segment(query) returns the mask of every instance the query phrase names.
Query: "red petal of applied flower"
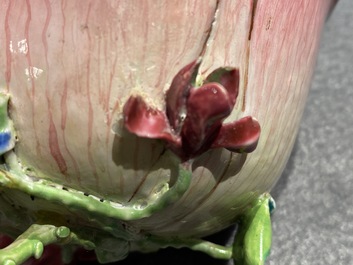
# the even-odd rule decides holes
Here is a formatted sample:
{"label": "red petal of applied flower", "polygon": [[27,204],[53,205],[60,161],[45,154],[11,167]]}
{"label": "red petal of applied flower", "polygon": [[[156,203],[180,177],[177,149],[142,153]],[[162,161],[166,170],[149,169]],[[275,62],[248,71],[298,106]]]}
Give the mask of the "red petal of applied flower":
{"label": "red petal of applied flower", "polygon": [[216,83],[209,83],[199,88],[194,88],[190,91],[190,95],[187,102],[187,115],[182,128],[182,141],[184,153],[190,156],[194,156],[207,150],[211,145],[219,129],[224,118],[228,116],[232,110],[232,106],[229,102],[228,92],[223,87]]}
{"label": "red petal of applied flower", "polygon": [[197,61],[195,61],[182,68],[174,78],[169,89],[166,94],[167,116],[170,124],[177,134],[179,134],[184,117],[185,119],[186,106],[186,102],[189,92],[192,87],[192,82],[195,78],[199,64]]}
{"label": "red petal of applied flower", "polygon": [[218,68],[209,75],[206,79],[207,82],[216,82],[222,85],[228,92],[229,98],[232,105],[233,106],[234,106],[238,95],[239,89],[239,73],[238,69],[232,68]]}
{"label": "red petal of applied flower", "polygon": [[172,133],[166,117],[163,112],[149,107],[141,97],[130,97],[124,106],[123,112],[124,116],[124,123],[126,128],[132,133],[138,136],[147,138],[158,139],[162,139],[175,144],[179,140]]}
{"label": "red petal of applied flower", "polygon": [[231,151],[238,152],[251,152],[255,150],[260,134],[260,126],[258,122],[254,119],[249,116],[234,122],[222,125],[222,126],[217,137],[213,143],[212,148],[224,147]]}

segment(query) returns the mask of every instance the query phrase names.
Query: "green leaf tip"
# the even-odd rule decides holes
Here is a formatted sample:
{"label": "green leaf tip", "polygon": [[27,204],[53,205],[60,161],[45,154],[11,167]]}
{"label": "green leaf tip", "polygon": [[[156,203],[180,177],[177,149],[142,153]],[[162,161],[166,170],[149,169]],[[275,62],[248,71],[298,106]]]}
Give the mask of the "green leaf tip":
{"label": "green leaf tip", "polygon": [[69,236],[70,234],[70,229],[66,227],[62,226],[60,228],[59,226],[56,230],[56,236],[59,238],[65,238]]}
{"label": "green leaf tip", "polygon": [[240,264],[247,265],[263,265],[270,252],[272,237],[272,232],[270,215],[275,207],[274,201],[269,194],[264,194],[259,197],[252,207],[247,210],[242,217],[239,226],[239,233],[236,237],[233,250],[234,252],[234,260]]}

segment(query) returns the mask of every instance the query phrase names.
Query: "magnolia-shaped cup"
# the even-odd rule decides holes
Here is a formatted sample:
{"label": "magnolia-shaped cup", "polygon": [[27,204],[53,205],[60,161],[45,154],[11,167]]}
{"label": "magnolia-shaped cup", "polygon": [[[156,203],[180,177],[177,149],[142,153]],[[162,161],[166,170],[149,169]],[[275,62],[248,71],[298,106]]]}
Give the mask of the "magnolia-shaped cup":
{"label": "magnolia-shaped cup", "polygon": [[133,226],[156,235],[203,236],[217,231],[231,224],[244,207],[258,196],[272,188],[283,170],[294,143],[314,67],[320,33],[333,2],[328,0],[198,1],[164,1],[160,0],[96,1],[16,1],[2,0],[0,11],[0,89],[11,96],[9,110],[18,138],[14,151],[22,165],[34,177],[47,179],[80,191],[122,204],[146,205],[168,185],[172,186],[177,177],[179,166],[192,172],[192,179],[189,189],[175,204],[149,217],[131,222]]}

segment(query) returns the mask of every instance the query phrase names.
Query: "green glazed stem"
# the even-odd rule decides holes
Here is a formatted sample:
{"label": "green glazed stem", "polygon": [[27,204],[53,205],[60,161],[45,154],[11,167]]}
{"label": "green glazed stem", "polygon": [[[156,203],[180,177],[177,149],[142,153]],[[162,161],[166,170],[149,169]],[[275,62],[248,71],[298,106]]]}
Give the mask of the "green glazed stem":
{"label": "green glazed stem", "polygon": [[78,238],[75,234],[71,232],[69,228],[63,226],[59,227],[51,225],[42,225],[34,224],[31,226],[11,244],[7,247],[0,250],[0,264],[7,265],[16,265],[21,264],[31,257],[38,259],[40,258],[43,252],[45,246],[55,243],[80,245],[87,249],[94,249],[95,245],[91,242],[78,239]]}
{"label": "green glazed stem", "polygon": [[191,173],[179,166],[179,175],[174,185],[157,199],[144,207],[136,207],[132,205],[112,203],[106,200],[102,201],[91,196],[87,196],[83,193],[72,189],[64,189],[51,181],[42,179],[34,181],[23,173],[19,167],[16,155],[10,151],[5,155],[6,163],[11,169],[7,170],[0,169],[0,185],[21,191],[33,196],[49,201],[65,205],[70,208],[84,211],[124,221],[128,221],[135,220],[151,216],[154,213],[160,211],[177,201],[187,190],[190,184],[191,178]]}

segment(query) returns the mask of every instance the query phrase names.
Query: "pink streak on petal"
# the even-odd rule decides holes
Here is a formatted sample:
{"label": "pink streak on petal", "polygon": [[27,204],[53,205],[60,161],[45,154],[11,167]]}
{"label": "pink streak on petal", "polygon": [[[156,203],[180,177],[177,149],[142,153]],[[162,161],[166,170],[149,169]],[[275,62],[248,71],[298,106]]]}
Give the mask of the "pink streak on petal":
{"label": "pink streak on petal", "polygon": [[256,120],[249,116],[247,116],[237,121],[223,125],[219,132],[219,133],[212,145],[212,148],[224,147],[231,151],[238,152],[251,152],[255,150],[260,134],[260,125]]}
{"label": "pink streak on petal", "polygon": [[216,83],[209,83],[199,88],[193,88],[190,92],[187,104],[187,116],[184,122],[182,130],[182,134],[184,153],[195,155],[206,150],[210,147],[216,132],[221,126],[223,119],[229,115],[232,109],[227,91],[223,87]]}
{"label": "pink streak on petal", "polygon": [[125,127],[132,133],[138,136],[147,138],[158,139],[162,139],[172,143],[173,144],[177,144],[178,140],[176,136],[173,135],[167,119],[164,113],[158,110],[148,107],[145,101],[140,97],[130,97],[126,103],[123,110]]}

